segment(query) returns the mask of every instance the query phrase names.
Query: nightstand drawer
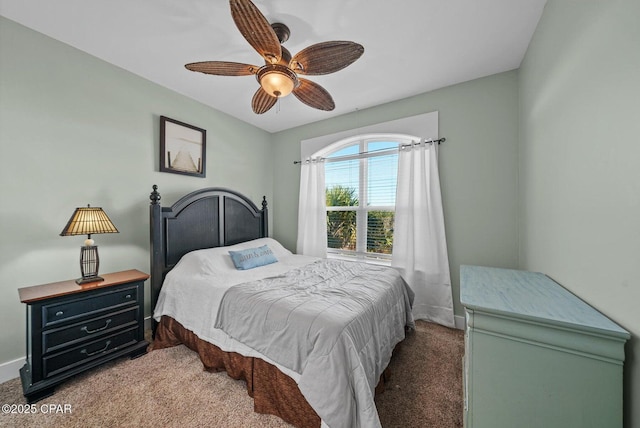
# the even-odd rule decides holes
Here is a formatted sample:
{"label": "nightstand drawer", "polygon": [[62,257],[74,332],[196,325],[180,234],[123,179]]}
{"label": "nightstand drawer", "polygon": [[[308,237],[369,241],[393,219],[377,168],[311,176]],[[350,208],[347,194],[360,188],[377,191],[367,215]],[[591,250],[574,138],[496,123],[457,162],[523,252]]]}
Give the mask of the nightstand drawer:
{"label": "nightstand drawer", "polygon": [[137,325],[139,316],[138,311],[138,306],[129,308],[97,318],[88,320],[68,326],[50,330],[43,332],[43,354],[49,353],[66,346],[70,346],[80,341],[89,340],[111,333],[127,326],[133,326]]}
{"label": "nightstand drawer", "polygon": [[137,343],[137,326],[113,335],[107,336],[95,341],[89,342],[60,353],[43,358],[43,374],[44,378],[51,376],[63,371],[68,370],[85,363],[108,355],[122,348]]}
{"label": "nightstand drawer", "polygon": [[112,309],[137,302],[137,286],[125,288],[114,292],[104,292],[92,297],[70,301],[62,303],[43,306],[43,316],[42,321],[43,327],[54,325],[62,321],[71,320],[80,316],[86,316],[103,310]]}

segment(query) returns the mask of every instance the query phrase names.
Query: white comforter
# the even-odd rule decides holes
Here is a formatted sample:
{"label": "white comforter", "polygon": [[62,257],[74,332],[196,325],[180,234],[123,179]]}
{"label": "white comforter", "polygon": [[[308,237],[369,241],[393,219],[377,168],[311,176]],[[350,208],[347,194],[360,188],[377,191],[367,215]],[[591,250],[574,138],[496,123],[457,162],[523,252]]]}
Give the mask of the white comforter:
{"label": "white comforter", "polygon": [[[173,269],[167,274],[153,314],[154,320],[159,321],[163,315],[171,317],[179,322],[187,329],[195,333],[199,338],[215,345],[225,352],[236,352],[249,357],[258,357],[276,366],[295,381],[299,378],[298,374],[237,341],[232,339],[224,332],[214,327],[218,308],[225,291],[231,286],[271,276],[275,276],[318,260],[318,258],[294,255],[283,247],[280,243],[270,238],[263,238],[236,245],[195,251],[185,255]],[[228,253],[229,250],[238,250],[269,245],[279,262],[254,269],[241,271],[236,269]]]}
{"label": "white comforter", "polygon": [[[392,350],[404,337],[404,325],[413,326],[410,307],[410,290],[394,269],[342,262],[324,262],[315,258],[293,255],[276,241],[266,238],[231,247],[202,250],[187,254],[167,276],[153,316],[158,321],[162,315],[169,315],[200,337],[227,351],[260,358],[274,365],[297,382],[304,396],[326,425],[333,427],[376,427],[380,425],[374,401],[374,389],[381,373],[390,361]],[[278,301],[299,316],[295,301],[281,300],[293,288],[303,292],[306,305],[315,308],[317,320],[303,321],[304,315],[292,324],[283,322],[288,316],[266,312],[250,311],[224,303],[226,315],[240,310],[241,317],[233,319],[224,326],[237,340],[214,326],[223,295],[231,288],[229,293],[243,291],[239,305],[254,305],[250,298],[257,291],[263,294],[257,300],[268,300],[270,309]],[[227,250],[257,247],[268,244],[278,259],[277,263],[245,271],[235,270]],[[272,331],[254,335],[248,333],[256,330],[255,325],[250,326],[248,315],[255,315],[254,322],[270,318],[269,329],[273,330],[275,321],[280,334]],[[352,293],[340,288],[338,278],[344,279]],[[295,352],[283,352],[284,345]],[[291,330],[289,335],[281,333],[285,330]],[[310,331],[314,337],[305,338]],[[275,289],[269,294],[270,284]],[[307,278],[300,283],[299,276]]]}

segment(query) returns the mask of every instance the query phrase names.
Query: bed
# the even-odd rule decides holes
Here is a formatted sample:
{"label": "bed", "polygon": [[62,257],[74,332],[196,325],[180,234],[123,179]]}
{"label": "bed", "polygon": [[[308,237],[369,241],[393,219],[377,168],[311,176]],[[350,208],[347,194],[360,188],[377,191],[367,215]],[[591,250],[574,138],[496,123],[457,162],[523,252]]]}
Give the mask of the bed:
{"label": "bed", "polygon": [[246,380],[248,394],[253,398],[255,412],[274,414],[296,427],[380,427],[373,396],[382,390],[393,350],[404,338],[406,329],[414,327],[411,312],[412,292],[394,269],[338,260],[320,259],[293,254],[268,236],[268,211],[265,197],[260,209],[244,195],[224,188],[205,188],[186,195],[170,206],[164,208],[156,185],[150,196],[151,272],[150,289],[154,329],[153,350],[183,344],[198,353],[205,369],[212,371],[225,370],[230,377]]}

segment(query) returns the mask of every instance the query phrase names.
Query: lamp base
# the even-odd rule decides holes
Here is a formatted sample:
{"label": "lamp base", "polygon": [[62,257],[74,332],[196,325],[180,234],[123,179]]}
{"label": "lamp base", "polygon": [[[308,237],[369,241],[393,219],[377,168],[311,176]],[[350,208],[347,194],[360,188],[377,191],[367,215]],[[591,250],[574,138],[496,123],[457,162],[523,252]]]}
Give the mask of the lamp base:
{"label": "lamp base", "polygon": [[104,279],[98,276],[99,262],[98,247],[94,245],[86,245],[81,247],[80,262],[81,278],[76,280],[76,284],[85,284],[87,283],[103,281]]}
{"label": "lamp base", "polygon": [[78,278],[75,282],[78,284],[84,284],[93,282],[97,282],[104,281],[104,278],[103,278],[99,276],[92,276],[88,277]]}

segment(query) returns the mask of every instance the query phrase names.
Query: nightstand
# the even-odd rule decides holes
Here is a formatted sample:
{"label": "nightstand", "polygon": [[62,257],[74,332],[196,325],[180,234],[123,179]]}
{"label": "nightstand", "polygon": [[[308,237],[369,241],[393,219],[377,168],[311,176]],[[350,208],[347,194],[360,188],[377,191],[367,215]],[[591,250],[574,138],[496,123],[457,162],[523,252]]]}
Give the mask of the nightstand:
{"label": "nightstand", "polygon": [[22,288],[18,289],[21,302],[27,304],[27,360],[20,372],[24,395],[30,404],[52,394],[58,384],[75,375],[117,358],[127,355],[134,358],[145,354],[148,344],[144,339],[144,281],[150,276],[136,269],[102,275],[105,281],[79,285],[73,280]]}

